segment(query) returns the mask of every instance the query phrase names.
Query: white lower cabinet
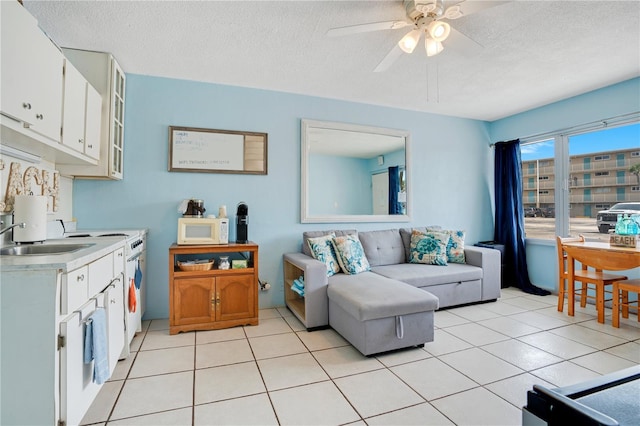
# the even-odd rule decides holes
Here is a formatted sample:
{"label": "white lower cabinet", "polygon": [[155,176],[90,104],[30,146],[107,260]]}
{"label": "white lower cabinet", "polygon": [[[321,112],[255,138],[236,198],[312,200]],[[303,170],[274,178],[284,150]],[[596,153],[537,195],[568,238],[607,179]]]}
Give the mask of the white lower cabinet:
{"label": "white lower cabinet", "polygon": [[61,343],[60,356],[60,421],[67,425],[78,425],[97,395],[102,386],[93,382],[94,362],[84,363],[85,346],[85,332],[92,315],[97,309],[102,308],[106,309],[108,345],[108,357],[110,374],[114,371],[125,341],[123,320],[124,314],[123,289],[123,278],[122,273],[105,289],[60,323],[60,335]]}
{"label": "white lower cabinet", "polygon": [[0,269],[0,312],[2,359],[0,366],[0,424],[78,425],[103,386],[93,382],[94,362],[84,363],[85,333],[87,322],[98,308],[104,308],[106,313],[107,353],[110,374],[112,374],[125,344],[124,268],[123,245],[104,256],[66,272],[55,265],[48,269]]}
{"label": "white lower cabinet", "polygon": [[86,325],[86,317],[90,316],[96,308],[94,301],[90,301],[77,311],[61,322],[59,331],[61,340],[60,359],[60,414],[59,421],[67,425],[78,425],[85,413],[100,390],[100,386],[93,382],[93,363],[84,364],[84,336]]}
{"label": "white lower cabinet", "polygon": [[125,334],[124,317],[125,313],[124,304],[124,288],[123,284],[124,276],[121,274],[119,278],[114,281],[114,285],[109,287],[106,291],[106,299],[105,304],[107,312],[108,322],[109,358],[109,365],[110,373],[112,374],[118,362],[126,340]]}

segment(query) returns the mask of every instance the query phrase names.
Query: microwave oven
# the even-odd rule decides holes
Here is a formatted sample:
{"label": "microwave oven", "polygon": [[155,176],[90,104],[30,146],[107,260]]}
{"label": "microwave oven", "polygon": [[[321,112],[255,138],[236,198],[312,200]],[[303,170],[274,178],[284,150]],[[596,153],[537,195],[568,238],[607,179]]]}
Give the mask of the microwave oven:
{"label": "microwave oven", "polygon": [[229,224],[228,218],[192,218],[184,217],[178,219],[177,242],[178,245],[193,245],[216,244],[228,244]]}

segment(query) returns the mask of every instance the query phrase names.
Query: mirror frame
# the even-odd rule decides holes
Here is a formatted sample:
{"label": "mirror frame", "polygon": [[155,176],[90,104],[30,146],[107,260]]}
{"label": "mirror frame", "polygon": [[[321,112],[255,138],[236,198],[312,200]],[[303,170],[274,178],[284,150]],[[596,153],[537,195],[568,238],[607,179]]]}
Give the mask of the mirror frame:
{"label": "mirror frame", "polygon": [[[410,135],[409,131],[352,124],[302,119],[301,124],[301,223],[336,223],[359,222],[410,222],[412,203],[411,191],[410,142]],[[406,190],[406,214],[400,215],[332,215],[326,214],[312,215],[309,210],[309,180],[308,176],[310,143],[308,132],[308,128],[315,128],[367,133],[405,138],[405,168]]]}

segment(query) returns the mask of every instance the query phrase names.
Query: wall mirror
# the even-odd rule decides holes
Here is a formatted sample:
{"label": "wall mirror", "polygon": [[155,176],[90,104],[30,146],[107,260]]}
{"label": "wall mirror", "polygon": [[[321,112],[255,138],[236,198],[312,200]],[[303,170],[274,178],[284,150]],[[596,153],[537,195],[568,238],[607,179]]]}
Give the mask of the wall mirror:
{"label": "wall mirror", "polygon": [[301,223],[365,222],[410,222],[411,201],[410,192],[410,135],[408,131],[332,122],[327,122],[303,119],[301,125]]}

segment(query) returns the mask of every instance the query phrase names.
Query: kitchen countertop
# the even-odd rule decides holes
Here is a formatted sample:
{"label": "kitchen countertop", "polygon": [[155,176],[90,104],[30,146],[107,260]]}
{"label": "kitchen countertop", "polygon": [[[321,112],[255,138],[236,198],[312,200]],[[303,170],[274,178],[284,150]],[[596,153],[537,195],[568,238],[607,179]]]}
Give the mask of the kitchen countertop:
{"label": "kitchen countertop", "polygon": [[[92,246],[68,253],[41,255],[22,255],[0,256],[0,268],[2,273],[13,271],[52,269],[60,269],[64,272],[71,271],[96,260],[120,248],[125,248],[126,237],[101,237],[99,238],[84,238],[80,241],[74,238],[56,239],[49,239],[42,243],[35,243],[44,245],[61,244],[92,244]],[[2,246],[4,247],[13,246],[13,244]]]}

